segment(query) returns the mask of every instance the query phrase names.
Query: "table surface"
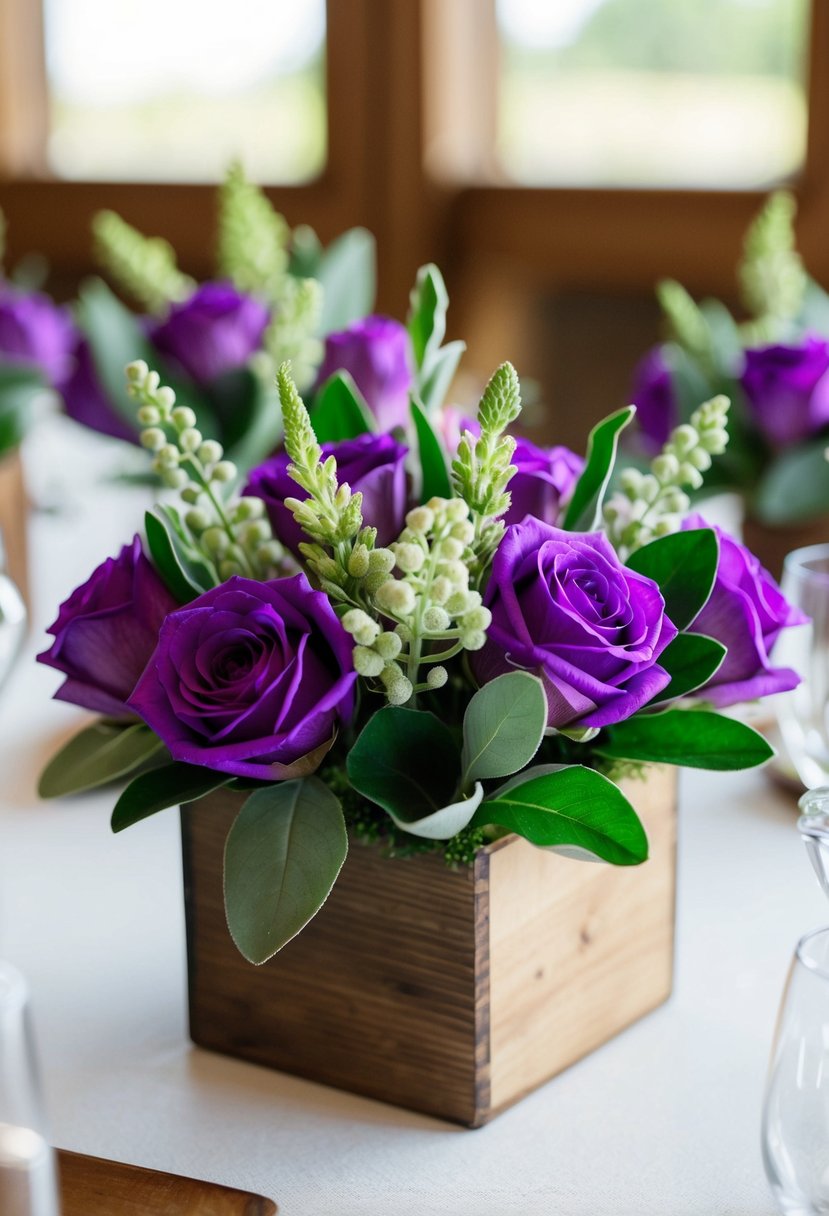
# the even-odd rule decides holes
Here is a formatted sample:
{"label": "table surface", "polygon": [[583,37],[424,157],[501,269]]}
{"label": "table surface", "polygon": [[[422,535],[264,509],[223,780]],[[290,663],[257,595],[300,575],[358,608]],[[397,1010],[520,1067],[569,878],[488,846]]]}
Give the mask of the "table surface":
{"label": "table surface", "polygon": [[60,1147],[256,1191],[276,1200],[284,1216],[419,1216],[423,1213],[592,1216],[772,1216],[759,1153],[759,1118],[770,1040],[792,949],[801,933],[828,919],[796,830],[794,799],[772,788],[762,774],[684,774],[681,792],[676,990],[669,1003],[481,1130],[469,1131],[195,1049],[187,1037],[185,953],[177,814],[164,812],[116,837],[108,830],[112,793],[88,795],[60,803],[40,803],[33,788],[43,760],[84,720],[81,712],[50,700],[57,674],[31,661],[60,600],[139,526],[149,490],[95,482],[118,449],[54,420],[38,431],[25,453],[38,510],[32,520],[34,627],[30,647],[0,698],[0,817],[0,955],[15,963],[29,979],[53,1138]]}

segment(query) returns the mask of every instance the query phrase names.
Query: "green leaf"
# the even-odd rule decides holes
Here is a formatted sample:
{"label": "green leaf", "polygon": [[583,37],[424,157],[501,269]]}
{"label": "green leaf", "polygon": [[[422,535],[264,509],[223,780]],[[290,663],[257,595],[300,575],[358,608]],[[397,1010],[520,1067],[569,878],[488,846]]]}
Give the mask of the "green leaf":
{"label": "green leaf", "polygon": [[608,758],[661,763],[722,771],[729,771],[753,767],[764,763],[774,755],[774,750],[763,736],[742,722],[711,711],[671,709],[657,714],[640,714],[605,729],[593,745],[595,751]]}
{"label": "green leaf", "polygon": [[417,377],[419,396],[427,413],[433,416],[443,404],[466,346],[465,342],[458,340],[447,344],[434,354],[422,370],[422,374]]}
{"label": "green leaf", "polygon": [[434,496],[451,498],[453,494],[446,455],[439,439],[417,399],[412,398],[410,407],[417,438],[421,471],[420,501],[425,502]]}
{"label": "green leaf", "polygon": [[406,818],[389,811],[390,816],[398,828],[418,837],[436,840],[449,840],[468,825],[483,800],[484,790],[480,782],[476,782],[472,794],[468,797],[447,805],[419,819]]}
{"label": "green leaf", "polygon": [[517,772],[529,763],[539,748],[547,723],[547,702],[541,679],[528,673],[516,671],[498,676],[476,692],[470,701],[464,717],[462,765],[464,787],[470,781],[503,777]]}
{"label": "green leaf", "polygon": [[321,387],[310,415],[312,427],[319,443],[333,443],[353,439],[360,435],[373,432],[376,428],[372,414],[363,396],[350,373],[339,369]]}
{"label": "green leaf", "polygon": [[347,768],[350,781],[355,790],[404,822],[416,822],[442,809],[453,801],[460,774],[460,756],[449,729],[431,713],[387,705],[371,717],[348,755]]}
{"label": "green leaf", "polygon": [[224,865],[225,908],[230,935],[243,955],[252,963],[262,964],[298,934],[326,901],[347,854],[347,835],[341,805],[333,793],[317,778],[286,782],[256,791],[246,800],[227,837]]}
{"label": "green leaf", "polygon": [[316,276],[323,288],[324,295],[318,332],[323,335],[343,329],[370,314],[373,308],[376,290],[376,248],[373,236],[365,228],[354,228],[343,234],[329,245],[320,259]]}
{"label": "green leaf", "polygon": [[0,364],[0,454],[19,446],[29,426],[34,422],[34,414],[38,400],[47,398],[50,390],[39,370],[29,365],[4,360]]}
{"label": "green leaf", "polygon": [[565,517],[564,528],[569,531],[590,531],[599,527],[604,496],[613,471],[619,436],[635,415],[635,407],[629,406],[614,413],[593,428],[590,433],[585,467],[577,483]]}
{"label": "green leaf", "polygon": [[726,647],[716,640],[701,634],[689,633],[679,633],[660,655],[658,662],[671,676],[671,682],[650,704],[657,704],[683,697],[706,684],[720,667],[727,653]]}
{"label": "green leaf", "polygon": [[301,225],[293,230],[290,248],[289,272],[292,276],[300,279],[307,278],[317,279],[319,272],[319,264],[323,255],[323,250],[318,237],[312,228],[307,225]]}
{"label": "green leaf", "polygon": [[647,838],[636,813],[617,785],[594,770],[578,765],[570,765],[515,785],[480,807],[472,822],[472,826],[498,825],[516,833],[541,847],[583,851],[616,865],[633,865],[645,861],[648,854]]}
{"label": "green leaf", "polygon": [[108,720],[99,720],[71,738],[46,766],[40,778],[38,789],[39,796],[47,799],[73,794],[112,782],[128,773],[162,750],[163,744],[144,723],[117,724]]}
{"label": "green leaf", "polygon": [[774,460],[761,480],[752,503],[753,512],[761,522],[774,526],[787,525],[813,519],[829,510],[829,468],[825,456],[827,441],[825,437],[784,451]]}
{"label": "green leaf", "polygon": [[446,317],[449,300],[442,274],[436,265],[430,263],[418,268],[415,285],[410,296],[410,308],[407,320],[407,327],[411,341],[416,366],[419,370],[435,355],[441,346],[446,330]]}
{"label": "green leaf", "polygon": [[163,507],[158,507],[145,513],[145,529],[149,550],[159,574],[173,596],[182,604],[187,603],[218,583],[218,579],[204,557],[198,555],[186,545],[177,531],[172,520]]}
{"label": "green leaf", "polygon": [[675,533],[656,539],[633,553],[627,561],[628,568],[653,580],[659,587],[665,602],[666,615],[680,631],[690,625],[707,602],[714,584],[719,560],[719,543],[715,532],[709,528],[699,528]]}
{"label": "green leaf", "polygon": [[209,390],[210,399],[218,421],[226,458],[233,461],[243,473],[266,459],[276,449],[281,433],[281,413],[278,396],[273,382],[249,368],[240,368],[227,373],[213,382]]}
{"label": "green leaf", "polygon": [[229,783],[230,775],[203,767],[174,762],[135,777],[122,793],[115,806],[111,820],[112,831],[117,833],[162,810],[196,800]]}

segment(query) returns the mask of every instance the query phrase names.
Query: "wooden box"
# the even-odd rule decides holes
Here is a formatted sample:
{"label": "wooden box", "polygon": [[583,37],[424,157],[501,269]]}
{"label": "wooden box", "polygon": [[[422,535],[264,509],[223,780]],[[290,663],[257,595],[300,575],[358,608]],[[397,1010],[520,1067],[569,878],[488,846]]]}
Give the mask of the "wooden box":
{"label": "wooden box", "polygon": [[222,791],[182,809],[191,1036],[201,1046],[473,1127],[478,1126],[666,1000],[672,988],[675,885],[676,781],[674,770],[652,769],[647,780],[626,784],[650,837],[651,859],[641,867],[621,868],[563,858],[510,836],[480,851],[473,866],[453,871],[435,854],[389,861],[374,848],[355,842],[327,904],[304,931],[263,967],[253,967],[236,952],[225,923],[222,894],[223,842],[243,796]]}
{"label": "wooden box", "polygon": [[25,486],[23,466],[19,448],[0,457],[0,529],[6,556],[6,569],[18,587],[25,601],[29,603],[27,542],[28,499]]}

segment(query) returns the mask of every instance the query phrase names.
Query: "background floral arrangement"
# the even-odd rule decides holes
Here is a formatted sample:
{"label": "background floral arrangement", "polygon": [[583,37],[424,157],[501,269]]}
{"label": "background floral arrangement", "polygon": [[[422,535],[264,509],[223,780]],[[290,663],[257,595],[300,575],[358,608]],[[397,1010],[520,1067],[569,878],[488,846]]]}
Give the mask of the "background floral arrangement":
{"label": "background floral arrangement", "polygon": [[688,493],[726,447],[727,400],[715,397],[673,431],[647,471],[622,470],[617,493],[608,494],[620,435],[635,414],[629,406],[593,429],[585,462],[563,449],[541,450],[508,435],[520,412],[519,380],[509,363],[497,369],[482,396],[475,420],[463,426],[439,408],[460,348],[444,344],[447,294],[434,266],[419,272],[407,324],[413,368],[407,415],[373,413],[341,374],[307,411],[286,363],[276,376],[285,448],[252,472],[242,495],[233,490],[238,470],[198,428],[196,416],[143,360],[128,367],[128,386],[155,469],[179,498],[147,514],[146,531],[97,569],[62,605],[43,660],[66,677],[56,696],[101,714],[50,762],[41,780],[44,797],[66,794],[130,776],[112,814],[114,831],[223,787],[246,794],[225,846],[225,900],[230,933],[246,958],[260,964],[290,940],[323,904],[345,859],[349,836],[379,842],[392,853],[438,848],[451,864],[464,864],[489,840],[514,831],[541,847],[622,865],[644,862],[649,846],[639,818],[614,779],[653,762],[727,770],[763,763],[772,749],[753,729],[715,709],[796,685],[795,672],[774,666],[768,655],[778,634],[801,620],[747,549],[689,512]]}
{"label": "background floral arrangement", "polygon": [[744,495],[749,511],[765,524],[780,525],[811,519],[829,510],[829,481],[826,477],[824,453],[829,437],[829,297],[806,273],[795,247],[793,228],[795,201],[787,192],[773,193],[746,235],[743,261],[738,273],[741,298],[748,319],[739,323],[721,301],[707,300],[698,305],[676,281],[663,281],[657,291],[665,314],[668,340],[648,353],[637,368],[631,398],[639,408],[638,422],[647,447],[658,450],[670,431],[713,393],[725,393],[732,402],[729,446],[706,480],[706,489],[734,488]]}

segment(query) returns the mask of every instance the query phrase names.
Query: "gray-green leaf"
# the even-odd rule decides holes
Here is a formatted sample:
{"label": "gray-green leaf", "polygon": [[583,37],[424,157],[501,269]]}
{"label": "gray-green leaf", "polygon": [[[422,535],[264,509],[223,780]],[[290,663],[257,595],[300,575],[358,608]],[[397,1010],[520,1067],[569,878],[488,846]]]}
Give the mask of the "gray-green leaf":
{"label": "gray-green leaf", "polygon": [[398,828],[418,837],[436,840],[449,840],[469,824],[483,799],[484,793],[482,785],[477,782],[472,793],[469,797],[445,806],[418,820],[407,820],[390,810],[388,813]]}
{"label": "gray-green leaf", "polygon": [[163,749],[163,744],[144,723],[118,724],[103,720],[85,728],[73,737],[49,762],[41,775],[38,791],[42,798],[54,798],[73,794],[112,782],[128,773]]}
{"label": "gray-green leaf", "polygon": [[516,773],[530,762],[540,745],[547,722],[547,703],[541,679],[529,673],[517,671],[501,675],[483,686],[472,698],[467,708],[463,724],[463,782],[501,777]]}

